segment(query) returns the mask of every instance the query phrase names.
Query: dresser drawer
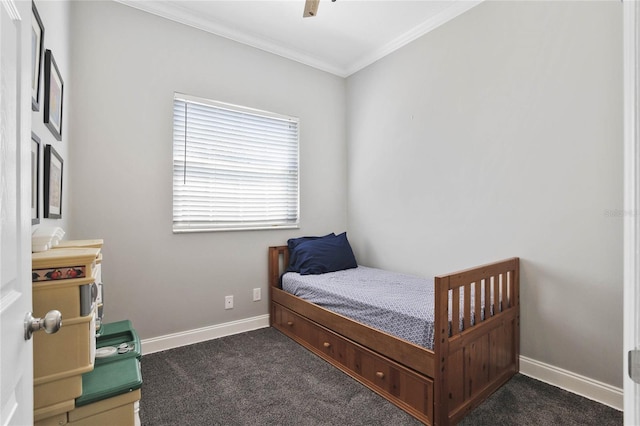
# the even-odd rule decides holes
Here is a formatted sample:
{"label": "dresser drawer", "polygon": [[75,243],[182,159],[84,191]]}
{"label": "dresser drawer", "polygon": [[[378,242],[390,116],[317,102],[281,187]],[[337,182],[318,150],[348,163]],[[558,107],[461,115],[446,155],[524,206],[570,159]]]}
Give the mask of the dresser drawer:
{"label": "dresser drawer", "polygon": [[317,341],[317,330],[310,321],[279,305],[274,304],[273,307],[274,325],[286,334],[298,341],[302,341],[308,344]]}
{"label": "dresser drawer", "polygon": [[320,325],[301,316],[277,303],[272,303],[273,326],[277,328],[352,377],[397,405],[408,411],[421,420],[432,424],[433,414],[433,381],[429,378],[421,375],[393,361],[329,330]]}
{"label": "dresser drawer", "polygon": [[346,367],[358,376],[358,380],[377,390],[398,400],[398,404],[416,411],[429,419],[433,419],[433,381],[410,370],[393,361],[361,347],[354,346],[348,350]]}

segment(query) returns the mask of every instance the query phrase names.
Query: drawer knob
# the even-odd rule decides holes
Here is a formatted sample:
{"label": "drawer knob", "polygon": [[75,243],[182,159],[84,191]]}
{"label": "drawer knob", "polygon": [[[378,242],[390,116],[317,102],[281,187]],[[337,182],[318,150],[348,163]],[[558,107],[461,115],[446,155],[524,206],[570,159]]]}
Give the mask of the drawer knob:
{"label": "drawer knob", "polygon": [[325,348],[329,348],[331,345],[332,344],[328,342],[324,342],[323,345]]}
{"label": "drawer knob", "polygon": [[288,321],[287,324],[289,326],[293,326],[294,323],[292,321]]}
{"label": "drawer knob", "polygon": [[375,374],[377,378],[383,379],[385,376],[383,372],[379,371],[378,370]]}

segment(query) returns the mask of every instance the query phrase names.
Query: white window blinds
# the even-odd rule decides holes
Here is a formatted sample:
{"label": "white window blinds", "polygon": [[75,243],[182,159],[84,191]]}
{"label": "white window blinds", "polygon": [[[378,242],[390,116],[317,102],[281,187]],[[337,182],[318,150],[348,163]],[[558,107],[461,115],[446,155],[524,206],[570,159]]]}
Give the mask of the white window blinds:
{"label": "white window blinds", "polygon": [[298,147],[298,119],[267,112],[176,94],[174,98],[173,173],[173,232],[184,232],[220,230],[255,229],[297,226],[299,214]]}

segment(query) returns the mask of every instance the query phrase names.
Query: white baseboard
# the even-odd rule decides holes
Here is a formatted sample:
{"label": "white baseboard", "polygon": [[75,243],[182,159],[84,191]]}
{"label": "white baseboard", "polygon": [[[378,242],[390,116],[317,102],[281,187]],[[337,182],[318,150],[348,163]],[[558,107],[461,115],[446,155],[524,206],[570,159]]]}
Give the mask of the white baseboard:
{"label": "white baseboard", "polygon": [[222,337],[254,330],[262,328],[269,327],[269,314],[259,316],[245,319],[182,332],[141,340],[142,354],[149,354],[201,342]]}
{"label": "white baseboard", "polygon": [[[611,407],[618,410],[623,411],[623,390],[618,388],[566,370],[520,355],[520,374],[533,378]],[[172,334],[141,340],[142,354],[149,354],[244,332],[269,327],[269,314],[264,315]]]}
{"label": "white baseboard", "polygon": [[566,370],[522,356],[520,356],[520,373],[527,376],[560,388],[611,407],[620,411],[623,411],[623,390],[621,389]]}

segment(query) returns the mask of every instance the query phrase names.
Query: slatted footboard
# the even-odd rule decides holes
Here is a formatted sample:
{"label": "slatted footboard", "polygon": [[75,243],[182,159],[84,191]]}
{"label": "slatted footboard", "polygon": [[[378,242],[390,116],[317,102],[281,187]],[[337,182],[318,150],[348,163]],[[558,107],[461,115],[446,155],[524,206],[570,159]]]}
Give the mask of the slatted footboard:
{"label": "slatted footboard", "polygon": [[435,278],[436,310],[434,351],[436,355],[435,388],[435,414],[436,424],[455,424],[515,374],[519,369],[519,258],[512,258],[507,260]]}

